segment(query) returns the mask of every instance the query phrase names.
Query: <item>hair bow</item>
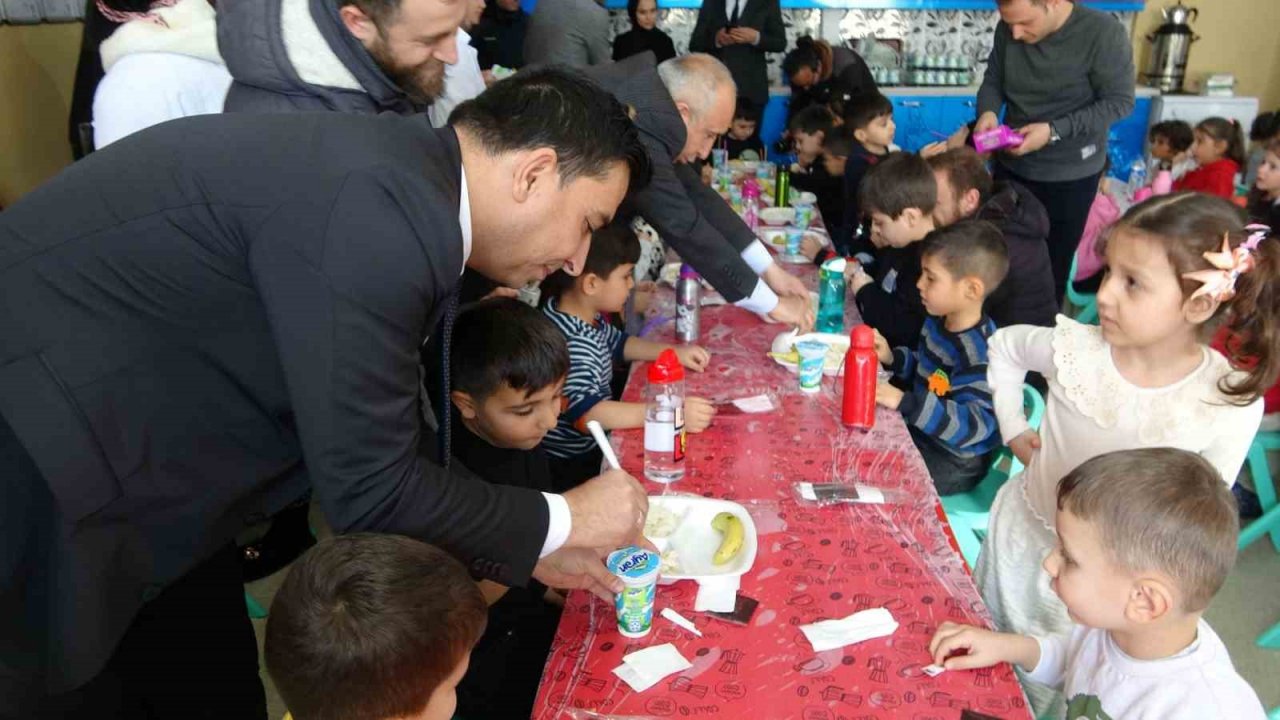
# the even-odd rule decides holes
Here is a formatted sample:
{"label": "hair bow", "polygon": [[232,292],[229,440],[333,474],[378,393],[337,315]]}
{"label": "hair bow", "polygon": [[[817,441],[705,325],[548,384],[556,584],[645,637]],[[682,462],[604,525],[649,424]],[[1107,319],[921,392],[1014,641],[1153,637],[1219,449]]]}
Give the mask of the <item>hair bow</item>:
{"label": "hair bow", "polygon": [[1255,264],[1252,254],[1262,240],[1270,234],[1270,227],[1259,224],[1246,225],[1246,230],[1251,231],[1246,241],[1233,250],[1230,246],[1230,233],[1224,233],[1220,252],[1203,252],[1203,256],[1214,268],[1183,274],[1184,278],[1201,282],[1201,287],[1193,293],[1192,298],[1204,295],[1218,302],[1224,302],[1231,299],[1235,293],[1235,285],[1239,276],[1252,270]]}

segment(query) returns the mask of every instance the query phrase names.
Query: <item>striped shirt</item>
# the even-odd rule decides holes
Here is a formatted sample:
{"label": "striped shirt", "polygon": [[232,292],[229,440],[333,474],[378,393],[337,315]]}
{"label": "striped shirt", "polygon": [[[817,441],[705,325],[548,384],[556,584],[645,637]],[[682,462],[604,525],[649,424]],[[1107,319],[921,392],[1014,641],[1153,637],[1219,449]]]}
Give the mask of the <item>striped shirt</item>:
{"label": "striped shirt", "polygon": [[899,408],[906,422],[934,438],[958,456],[967,457],[985,455],[999,446],[1000,440],[991,391],[987,378],[988,338],[997,330],[994,322],[984,315],[977,325],[960,333],[949,332],[940,318],[929,316],[924,323],[917,350],[901,347],[894,348],[893,372],[898,379],[911,382],[911,387],[903,396]]}
{"label": "striped shirt", "polygon": [[601,315],[597,315],[593,324],[567,313],[559,312],[556,298],[550,298],[543,308],[543,312],[566,337],[570,359],[570,367],[563,391],[567,408],[561,415],[557,427],[550,431],[543,440],[543,446],[550,455],[561,458],[570,458],[587,453],[595,448],[595,442],[580,421],[598,402],[611,400],[611,384],[614,362],[624,362],[623,351],[628,335],[613,326]]}

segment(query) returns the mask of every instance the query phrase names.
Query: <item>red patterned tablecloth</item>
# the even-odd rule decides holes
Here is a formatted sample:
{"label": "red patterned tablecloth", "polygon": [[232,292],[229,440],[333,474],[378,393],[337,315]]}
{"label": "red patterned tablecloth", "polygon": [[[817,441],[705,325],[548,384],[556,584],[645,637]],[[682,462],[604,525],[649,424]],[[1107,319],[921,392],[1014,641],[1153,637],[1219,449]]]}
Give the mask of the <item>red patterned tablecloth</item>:
{"label": "red patterned tablecloth", "polygon": [[[1024,697],[1009,666],[929,677],[921,669],[931,662],[926,649],[937,624],[947,620],[986,624],[988,615],[944,528],[937,496],[899,414],[881,409],[870,433],[845,429],[840,422],[839,388],[827,377],[819,395],[800,394],[796,377],[764,354],[781,328],[734,307],[703,308],[701,343],[714,354],[708,371],[687,376],[687,393],[721,401],[768,392],[782,407],[768,414],[721,414],[707,432],[690,436],[686,478],[669,486],[644,481],[651,494],[694,494],[731,499],[748,508],[759,531],[759,554],[739,590],[761,603],[749,627],[729,624],[692,611],[696,587],[691,581],[658,588],[657,608],[669,606],[695,621],[705,637],[699,638],[658,617],[648,638],[629,640],[617,632],[613,607],[581,591],[569,595],[532,716],[537,720],[639,717],[734,717],[776,720],[952,720],[966,708],[1002,718],[1029,718]],[[887,607],[901,626],[894,635],[816,654],[796,626],[876,607]],[[791,494],[794,481],[828,482],[853,480],[907,493],[914,502],[900,505],[844,505],[822,508],[799,504]],[[610,672],[629,652],[670,641],[694,665],[640,694]],[[643,479],[642,431],[614,431],[613,444],[625,469]],[[638,401],[643,390],[645,364],[636,363],[623,399]],[[657,313],[670,315],[672,299],[670,291],[659,296]],[[670,323],[658,326],[650,336],[671,339]],[[814,274],[810,265],[796,270],[812,283]]]}

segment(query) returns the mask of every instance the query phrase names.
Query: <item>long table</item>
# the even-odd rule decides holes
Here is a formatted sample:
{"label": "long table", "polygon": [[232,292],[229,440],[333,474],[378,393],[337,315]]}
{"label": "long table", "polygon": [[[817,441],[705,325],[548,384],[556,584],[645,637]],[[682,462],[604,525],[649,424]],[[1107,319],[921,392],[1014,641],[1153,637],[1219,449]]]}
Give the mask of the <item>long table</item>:
{"label": "long table", "polygon": [[[706,373],[687,373],[687,393],[722,402],[766,392],[780,408],[768,414],[720,414],[708,432],[689,436],[686,477],[668,486],[644,481],[651,495],[680,493],[730,499],[747,507],[759,531],[759,552],[752,570],[743,577],[740,592],[760,601],[750,627],[736,626],[692,611],[697,586],[686,581],[658,588],[657,608],[668,606],[694,620],[704,636],[700,639],[657,616],[650,636],[631,641],[617,633],[614,608],[583,591],[570,594],[546,667],[533,715],[536,720],[639,717],[736,717],[775,720],[938,720],[958,718],[964,708],[1007,719],[1031,717],[1010,666],[928,676],[921,669],[932,662],[926,648],[937,626],[945,620],[989,625],[988,615],[947,531],[936,493],[899,413],[879,409],[872,431],[847,430],[840,422],[840,388],[827,377],[819,394],[801,394],[796,377],[765,355],[781,328],[735,307],[702,308],[700,342],[713,356]],[[796,626],[876,607],[888,608],[900,625],[894,635],[816,654]],[[610,672],[629,652],[670,641],[694,665],[640,694]],[[793,496],[793,482],[855,481],[906,493],[911,502],[895,505],[802,506]],[[642,430],[612,432],[612,441],[623,467],[643,479]],[[635,363],[623,399],[641,401],[647,364]],[[660,294],[653,314],[670,316],[673,298],[669,290]],[[673,328],[667,323],[655,325],[649,337],[671,341]],[[792,268],[812,286],[816,273],[809,266]],[[845,328],[859,321],[850,308]]]}

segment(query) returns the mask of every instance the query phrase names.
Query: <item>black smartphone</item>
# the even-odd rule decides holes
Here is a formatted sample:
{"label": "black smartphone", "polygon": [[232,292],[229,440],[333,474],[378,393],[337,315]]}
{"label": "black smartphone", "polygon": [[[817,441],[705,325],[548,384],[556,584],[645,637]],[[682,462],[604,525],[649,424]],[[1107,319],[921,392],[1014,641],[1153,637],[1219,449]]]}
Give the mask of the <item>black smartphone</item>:
{"label": "black smartphone", "polygon": [[730,612],[718,612],[708,611],[706,614],[718,619],[728,622],[741,625],[748,625],[759,605],[757,600],[739,593],[736,597],[735,608]]}

